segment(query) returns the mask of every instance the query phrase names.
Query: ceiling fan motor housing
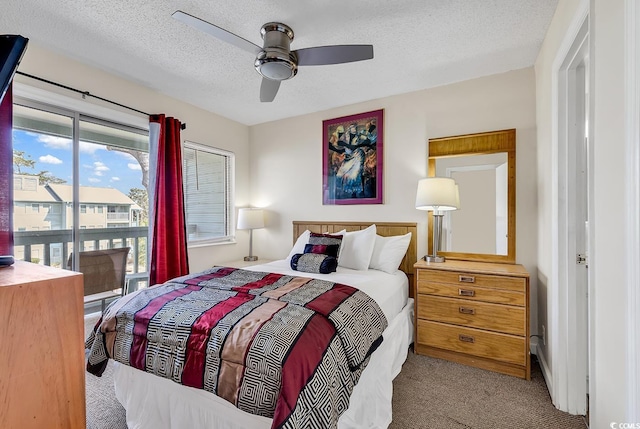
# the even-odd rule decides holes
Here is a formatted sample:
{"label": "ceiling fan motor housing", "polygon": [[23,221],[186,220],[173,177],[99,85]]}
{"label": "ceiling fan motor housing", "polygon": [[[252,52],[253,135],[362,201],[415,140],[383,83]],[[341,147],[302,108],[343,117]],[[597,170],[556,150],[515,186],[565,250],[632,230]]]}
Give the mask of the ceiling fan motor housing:
{"label": "ceiling fan motor housing", "polygon": [[254,65],[257,71],[265,78],[278,81],[290,79],[297,74],[297,58],[290,50],[290,44],[294,37],[294,34],[291,28],[281,23],[271,22],[264,25],[261,30],[261,34],[264,42],[263,49],[256,58]]}

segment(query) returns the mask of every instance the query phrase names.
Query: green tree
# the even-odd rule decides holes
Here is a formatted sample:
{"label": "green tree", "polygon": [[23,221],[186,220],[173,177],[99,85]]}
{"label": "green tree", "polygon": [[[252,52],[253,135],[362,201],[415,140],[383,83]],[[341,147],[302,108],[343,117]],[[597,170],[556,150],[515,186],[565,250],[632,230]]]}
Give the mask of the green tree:
{"label": "green tree", "polygon": [[58,184],[62,183],[66,183],[66,180],[57,177],[53,175],[48,171],[44,170],[36,173],[30,172],[23,172],[21,168],[35,169],[35,160],[31,159],[31,156],[22,151],[13,150],[13,157],[14,173],[32,176],[37,176],[40,185],[45,185],[49,183],[54,183]]}
{"label": "green tree", "polygon": [[[131,188],[127,196],[136,203],[143,210],[139,213],[138,226],[149,226],[148,217],[148,193],[146,189],[136,188]],[[138,257],[139,271],[144,272],[147,268],[147,240],[139,240],[138,245]]]}
{"label": "green tree", "polygon": [[45,170],[40,172],[36,174],[39,178],[39,184],[41,185],[45,185],[49,183],[59,184],[66,183],[66,181],[53,175],[48,171]]}
{"label": "green tree", "polygon": [[149,204],[148,197],[148,193],[146,189],[136,188],[131,188],[129,192],[128,197],[136,203],[136,204],[142,208],[142,212],[140,213],[139,224],[141,226],[148,226],[148,208]]}
{"label": "green tree", "polygon": [[24,151],[13,150],[13,164],[15,167],[15,172],[19,174],[23,174],[21,168],[25,167],[33,169],[35,166],[35,160],[31,159],[30,155],[25,155]]}

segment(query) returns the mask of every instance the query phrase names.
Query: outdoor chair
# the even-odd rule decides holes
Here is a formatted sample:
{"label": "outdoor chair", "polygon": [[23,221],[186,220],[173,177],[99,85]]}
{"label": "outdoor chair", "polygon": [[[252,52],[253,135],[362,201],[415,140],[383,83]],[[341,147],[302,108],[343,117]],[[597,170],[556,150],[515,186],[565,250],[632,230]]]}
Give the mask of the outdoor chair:
{"label": "outdoor chair", "polygon": [[[84,302],[85,304],[97,301],[101,301],[101,310],[104,311],[107,299],[125,295],[126,290],[125,285],[125,279],[127,259],[130,247],[119,248],[79,252],[79,272],[83,273],[84,277]],[[68,261],[68,267],[71,268],[71,263],[73,254],[71,254]]]}

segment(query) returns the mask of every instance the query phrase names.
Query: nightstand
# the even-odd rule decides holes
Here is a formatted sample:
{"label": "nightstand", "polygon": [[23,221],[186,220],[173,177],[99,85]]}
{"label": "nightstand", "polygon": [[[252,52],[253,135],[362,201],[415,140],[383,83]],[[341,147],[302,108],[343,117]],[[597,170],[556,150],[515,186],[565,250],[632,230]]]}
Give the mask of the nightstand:
{"label": "nightstand", "polygon": [[416,353],[449,360],[530,380],[529,323],[529,274],[522,265],[448,260],[441,263],[431,263],[421,260],[414,265],[416,277],[415,324],[415,341],[414,348]]}
{"label": "nightstand", "polygon": [[255,261],[248,261],[240,260],[230,261],[218,264],[219,265],[223,266],[227,266],[235,268],[243,268],[255,265],[265,264],[273,261],[274,260],[266,259],[262,259],[262,258]]}

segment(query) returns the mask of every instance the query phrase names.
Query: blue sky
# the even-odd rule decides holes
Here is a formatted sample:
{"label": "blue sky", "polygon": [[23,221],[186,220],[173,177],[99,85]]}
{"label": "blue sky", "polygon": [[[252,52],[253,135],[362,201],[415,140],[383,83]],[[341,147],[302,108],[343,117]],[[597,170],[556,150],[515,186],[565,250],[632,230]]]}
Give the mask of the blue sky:
{"label": "blue sky", "polygon": [[[142,172],[136,159],[129,154],[117,151],[108,151],[105,146],[80,141],[80,186],[106,187],[115,188],[127,195],[131,188],[142,188]],[[23,151],[36,163],[34,169],[22,168],[22,173],[35,173],[45,170],[57,177],[72,183],[72,143],[70,139],[13,129],[13,144],[14,150]]]}

